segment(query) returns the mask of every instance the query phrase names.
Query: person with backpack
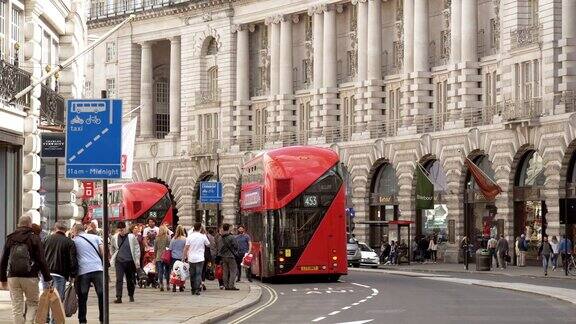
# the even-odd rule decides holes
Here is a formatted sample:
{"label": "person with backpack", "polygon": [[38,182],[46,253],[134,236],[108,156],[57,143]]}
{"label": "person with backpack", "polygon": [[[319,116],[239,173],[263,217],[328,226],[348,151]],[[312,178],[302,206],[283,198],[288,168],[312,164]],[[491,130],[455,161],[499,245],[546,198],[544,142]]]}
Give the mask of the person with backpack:
{"label": "person with backpack", "polygon": [[136,271],[140,266],[140,247],[137,238],[131,233],[127,233],[126,228],[126,224],[122,221],[120,221],[117,226],[119,232],[112,237],[111,244],[112,257],[111,264],[114,264],[116,271],[116,299],[114,303],[122,303],[122,293],[124,276],[126,277],[128,294],[130,302],[134,302],[135,284],[135,277]]}
{"label": "person with backpack", "polygon": [[238,246],[235,237],[230,232],[230,224],[226,223],[222,225],[222,232],[221,237],[218,241],[218,255],[223,271],[223,281],[225,290],[231,290],[235,291],[240,289],[235,287],[235,281],[237,274],[237,268],[236,259],[238,255]]}
{"label": "person with backpack", "polygon": [[[65,294],[66,282],[76,277],[77,267],[78,263],[76,253],[76,248],[74,242],[65,235],[68,229],[64,221],[57,221],[54,226],[54,233],[46,237],[44,241],[45,257],[52,277],[54,282],[54,287],[59,293],[61,301],[64,301]],[[54,317],[52,318],[51,323],[55,323]],[[49,286],[45,284],[44,286],[45,290]]]}
{"label": "person with backpack", "polygon": [[77,254],[78,264],[77,276],[75,280],[75,286],[78,299],[78,319],[80,324],[87,323],[87,305],[89,290],[92,285],[95,289],[98,300],[99,316],[99,321],[103,323],[103,266],[104,244],[102,239],[97,235],[85,233],[84,225],[80,224],[75,224],[72,229],[73,240],[75,244]]}
{"label": "person with backpack", "polygon": [[[44,250],[39,236],[34,234],[32,228],[32,220],[30,216],[24,215],[19,218],[17,229],[7,237],[0,263],[0,287],[3,291],[9,289],[10,293],[14,323],[33,323],[35,318],[39,299],[39,279],[38,274],[41,273],[45,282],[52,283],[52,277],[45,259]],[[24,315],[25,306],[27,310]]]}

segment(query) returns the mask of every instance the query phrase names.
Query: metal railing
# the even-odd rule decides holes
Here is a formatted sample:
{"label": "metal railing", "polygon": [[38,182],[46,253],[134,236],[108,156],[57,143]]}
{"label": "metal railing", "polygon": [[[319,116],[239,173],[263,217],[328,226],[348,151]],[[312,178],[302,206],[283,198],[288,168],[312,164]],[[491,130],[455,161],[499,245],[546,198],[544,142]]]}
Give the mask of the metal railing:
{"label": "metal railing", "polygon": [[216,90],[218,91],[205,91],[207,90],[196,91],[195,95],[197,104],[216,104],[220,102],[221,89]]}
{"label": "metal railing", "polygon": [[515,29],[510,32],[511,40],[511,48],[514,49],[520,48],[531,45],[535,44],[540,43],[541,37],[542,25],[538,24],[534,24],[536,25],[522,26]]}
{"label": "metal railing", "polygon": [[155,9],[161,8],[194,1],[199,1],[197,0],[116,0],[112,3],[105,1],[92,0],[87,14],[89,20],[93,20],[102,19],[145,11]]}
{"label": "metal railing", "polygon": [[529,100],[507,101],[504,102],[503,107],[501,114],[504,121],[509,121],[529,119],[540,117],[543,115],[542,106],[542,102],[541,98],[534,98]]}
{"label": "metal railing", "polygon": [[65,101],[63,97],[46,85],[42,84],[41,86],[40,107],[40,124],[43,126],[52,126],[65,127]]}
{"label": "metal railing", "polygon": [[[2,59],[0,59],[0,99],[6,101],[10,100],[19,92],[27,87],[31,84],[31,74],[13,65]],[[30,96],[28,94],[15,101],[15,106],[19,108],[28,107],[30,103],[29,101]]]}

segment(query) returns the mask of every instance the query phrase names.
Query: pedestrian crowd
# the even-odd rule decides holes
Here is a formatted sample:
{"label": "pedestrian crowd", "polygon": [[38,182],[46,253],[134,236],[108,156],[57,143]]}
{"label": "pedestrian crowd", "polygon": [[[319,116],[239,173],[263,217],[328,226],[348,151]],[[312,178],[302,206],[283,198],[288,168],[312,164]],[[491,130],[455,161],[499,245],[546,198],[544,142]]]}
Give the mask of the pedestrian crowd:
{"label": "pedestrian crowd", "polygon": [[[70,229],[64,221],[56,222],[52,233],[43,236],[29,216],[20,216],[16,230],[7,237],[0,261],[0,289],[10,291],[13,319],[15,324],[35,322],[40,298],[40,287],[56,291],[63,303],[67,285],[73,287],[77,297],[77,314],[79,323],[87,323],[87,306],[90,287],[94,288],[98,301],[99,321],[103,323],[103,307],[104,261],[114,267],[116,276],[115,285],[116,298],[113,303],[122,303],[124,280],[126,281],[127,293],[130,303],[135,301],[136,286],[156,288],[160,291],[169,291],[172,285],[172,292],[185,291],[186,281],[190,277],[191,295],[199,295],[206,290],[205,280],[218,280],[219,288],[225,290],[240,290],[234,285],[241,280],[243,269],[247,280],[252,282],[249,259],[244,258],[252,252],[252,243],[244,225],[238,225],[235,231],[230,224],[224,224],[218,229],[211,228],[207,230],[198,222],[188,231],[180,224],[173,231],[164,224],[157,226],[155,219],[148,219],[147,224],[132,224],[128,227],[122,220],[116,224],[113,234],[106,241],[96,219],[87,224],[75,224]],[[110,246],[110,255],[103,254],[105,241]],[[46,319],[55,324],[54,313]]]}

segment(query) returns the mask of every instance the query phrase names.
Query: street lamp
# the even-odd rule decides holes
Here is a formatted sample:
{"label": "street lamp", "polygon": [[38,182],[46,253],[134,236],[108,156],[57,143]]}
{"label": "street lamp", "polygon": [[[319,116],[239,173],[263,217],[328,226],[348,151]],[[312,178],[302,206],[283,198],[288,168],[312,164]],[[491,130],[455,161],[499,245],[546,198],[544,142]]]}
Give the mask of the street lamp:
{"label": "street lamp", "polygon": [[[220,181],[220,155],[222,151],[219,147],[220,141],[217,139],[213,141],[213,151],[215,155],[216,159],[216,180],[218,184]],[[222,221],[220,215],[221,211],[220,210],[220,206],[221,202],[216,203],[216,223],[217,227],[220,227]]]}

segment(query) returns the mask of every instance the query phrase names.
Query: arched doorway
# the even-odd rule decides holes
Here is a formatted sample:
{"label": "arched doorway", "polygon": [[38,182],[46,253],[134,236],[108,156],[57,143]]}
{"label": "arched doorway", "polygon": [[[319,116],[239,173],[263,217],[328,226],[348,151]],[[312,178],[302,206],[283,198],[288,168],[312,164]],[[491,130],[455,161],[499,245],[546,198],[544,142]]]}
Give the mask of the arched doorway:
{"label": "arched doorway", "polygon": [[448,241],[448,207],[446,198],[447,186],[447,181],[446,174],[439,160],[430,155],[422,159],[421,164],[427,175],[434,187],[434,209],[416,209],[416,237],[426,237],[435,236],[439,242]]}
{"label": "arched doorway", "polygon": [[370,187],[369,225],[369,245],[373,248],[379,249],[383,239],[395,240],[397,239],[388,237],[388,221],[398,220],[399,213],[398,198],[398,182],[395,169],[389,162],[383,162],[376,170],[372,179]]}
{"label": "arched doorway", "polygon": [[543,189],[545,180],[543,159],[537,151],[533,150],[528,150],[522,157],[519,162],[515,172],[513,197],[514,201],[514,237],[516,238],[525,233],[528,244],[528,251],[526,255],[526,261],[532,264],[536,264],[538,246],[542,240],[542,236],[546,234],[546,215],[547,211]]}
{"label": "arched doorway", "polygon": [[199,222],[203,224],[207,229],[211,228],[215,229],[219,227],[222,223],[222,214],[218,204],[205,203],[201,203],[200,198],[200,183],[203,181],[216,181],[216,177],[212,172],[203,174],[199,177],[195,185],[195,218],[195,222]]}
{"label": "arched doorway", "polygon": [[[498,238],[498,235],[503,234],[503,230],[504,224],[503,220],[496,220],[497,210],[494,199],[487,199],[483,194],[474,178],[468,169],[466,174],[464,202],[465,206],[465,220],[464,224],[465,230],[465,234],[470,240],[474,247],[471,251],[475,251],[478,248],[485,247],[490,237]],[[469,158],[484,174],[487,177],[493,181],[495,180],[495,174],[488,156],[480,154]]]}
{"label": "arched doorway", "polygon": [[560,215],[560,225],[565,225],[564,232],[560,235],[567,235],[573,243],[576,237],[576,139],[569,146],[566,152],[566,155],[564,163],[567,167],[565,173],[561,176],[566,180],[561,182],[564,187],[560,189],[565,192],[565,198],[560,199],[559,203]]}

